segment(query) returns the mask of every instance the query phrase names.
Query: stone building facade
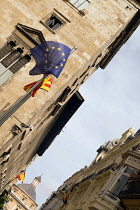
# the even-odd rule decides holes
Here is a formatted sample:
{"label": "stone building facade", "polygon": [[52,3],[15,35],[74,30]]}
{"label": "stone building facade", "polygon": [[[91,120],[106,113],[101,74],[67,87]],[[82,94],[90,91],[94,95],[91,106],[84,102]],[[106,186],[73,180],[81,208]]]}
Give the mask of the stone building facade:
{"label": "stone building facade", "polygon": [[108,141],[97,150],[98,154],[90,165],[89,167],[85,167],[71,177],[63,183],[63,185],[59,187],[57,191],[52,193],[51,195],[41,207],[40,210],[92,210],[118,210],[132,210],[139,209],[140,194],[140,190],[139,185],[140,185],[139,176],[137,179],[137,184],[134,185],[135,179],[133,179],[133,185],[136,186],[132,188],[132,181],[128,180],[140,172],[140,130],[134,134],[134,129],[130,128],[124,133],[120,139],[116,139],[112,141]]}
{"label": "stone building facade", "polygon": [[[133,0],[96,0],[92,1],[52,0],[51,1],[43,0],[30,1],[30,3],[26,0],[1,0],[1,15],[0,19],[1,23],[0,42],[1,40],[0,61],[1,106],[0,133],[0,192],[8,188],[13,184],[11,181],[19,172],[27,167],[37,155],[42,155],[61,131],[63,127],[80,106],[84,100],[78,91],[79,88],[100,66],[103,70],[120,48],[132,34],[139,24],[139,11],[140,5],[139,1]],[[58,79],[55,78],[51,91],[47,93],[43,90],[39,90],[35,98],[30,97],[32,94],[25,94],[22,86],[42,78],[39,76],[29,76],[29,70],[34,67],[35,61],[30,53],[30,49],[46,41],[60,42],[71,48],[78,47],[70,56],[61,74]]]}
{"label": "stone building facade", "polygon": [[13,184],[11,191],[9,195],[9,201],[4,207],[5,210],[36,210],[38,205],[37,206],[36,199],[36,189],[37,185],[41,182],[41,176],[37,177],[35,177],[31,184],[24,184],[26,183],[18,184]]}

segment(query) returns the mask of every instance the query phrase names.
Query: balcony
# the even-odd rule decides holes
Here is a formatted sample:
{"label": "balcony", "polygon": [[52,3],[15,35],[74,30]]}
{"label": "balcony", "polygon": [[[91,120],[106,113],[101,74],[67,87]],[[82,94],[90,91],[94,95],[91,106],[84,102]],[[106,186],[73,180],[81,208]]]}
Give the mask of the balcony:
{"label": "balcony", "polygon": [[139,200],[140,202],[140,172],[137,177],[130,178],[127,182],[125,186],[119,194],[118,196],[122,202],[122,205],[127,209],[139,209],[140,205]]}
{"label": "balcony", "polygon": [[128,181],[125,186],[123,190],[120,192],[118,197],[122,199],[125,198],[139,198],[140,200],[140,178],[135,178],[133,181],[132,179],[128,180]]}

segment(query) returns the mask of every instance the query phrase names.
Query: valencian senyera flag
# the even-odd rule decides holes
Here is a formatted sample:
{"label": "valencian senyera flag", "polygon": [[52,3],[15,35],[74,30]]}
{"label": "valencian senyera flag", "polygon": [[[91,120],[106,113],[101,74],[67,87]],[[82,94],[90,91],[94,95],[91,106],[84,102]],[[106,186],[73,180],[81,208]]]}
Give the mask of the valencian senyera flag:
{"label": "valencian senyera flag", "polygon": [[51,74],[58,78],[61,72],[64,67],[69,56],[71,51],[71,49],[65,45],[61,43],[52,41],[47,41],[31,49],[30,50],[30,51],[36,62],[36,64],[34,68],[30,70],[29,74],[32,75],[47,74]]}
{"label": "valencian senyera flag", "polygon": [[[42,89],[48,92],[49,91],[53,81],[54,77],[54,76],[50,74],[46,77],[48,78],[46,78],[33,90],[31,94],[32,94],[32,97],[34,97],[37,91],[37,90]],[[23,87],[23,89],[27,92],[39,81],[35,81],[35,82],[29,84]]]}

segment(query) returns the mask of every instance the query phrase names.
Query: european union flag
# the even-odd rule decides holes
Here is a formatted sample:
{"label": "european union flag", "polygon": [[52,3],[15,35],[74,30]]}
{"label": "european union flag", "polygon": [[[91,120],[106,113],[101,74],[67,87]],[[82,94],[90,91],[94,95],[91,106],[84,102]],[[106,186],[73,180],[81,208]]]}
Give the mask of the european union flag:
{"label": "european union flag", "polygon": [[36,66],[32,69],[30,70],[29,74],[31,75],[48,74],[52,74],[56,77],[58,77],[64,67],[69,56],[71,51],[71,49],[65,45],[64,44],[52,41],[47,41],[35,47],[30,50],[36,62]]}

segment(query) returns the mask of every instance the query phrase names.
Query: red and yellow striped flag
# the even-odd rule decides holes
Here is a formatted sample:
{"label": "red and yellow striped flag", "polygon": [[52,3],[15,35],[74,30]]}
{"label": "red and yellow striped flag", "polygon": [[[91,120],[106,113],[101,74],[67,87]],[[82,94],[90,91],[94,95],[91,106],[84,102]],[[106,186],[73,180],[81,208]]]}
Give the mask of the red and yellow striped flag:
{"label": "red and yellow striped flag", "polygon": [[70,197],[70,191],[66,192],[64,196],[62,198],[64,204],[67,204]]}
{"label": "red and yellow striped flag", "polygon": [[53,81],[54,76],[52,75],[48,75],[48,77],[43,80],[43,84],[41,85],[40,89],[46,90],[48,92],[49,91]]}
{"label": "red and yellow striped flag", "polygon": [[[32,94],[32,97],[34,97],[38,89],[42,89],[48,92],[49,91],[53,81],[54,77],[53,75],[49,74],[47,78],[46,78],[33,90],[31,94]],[[23,89],[27,92],[39,81],[35,81],[35,82],[29,84],[23,87]]]}
{"label": "red and yellow striped flag", "polygon": [[16,177],[17,179],[22,181],[23,184],[25,177],[25,172],[21,172],[21,173],[16,175]]}

